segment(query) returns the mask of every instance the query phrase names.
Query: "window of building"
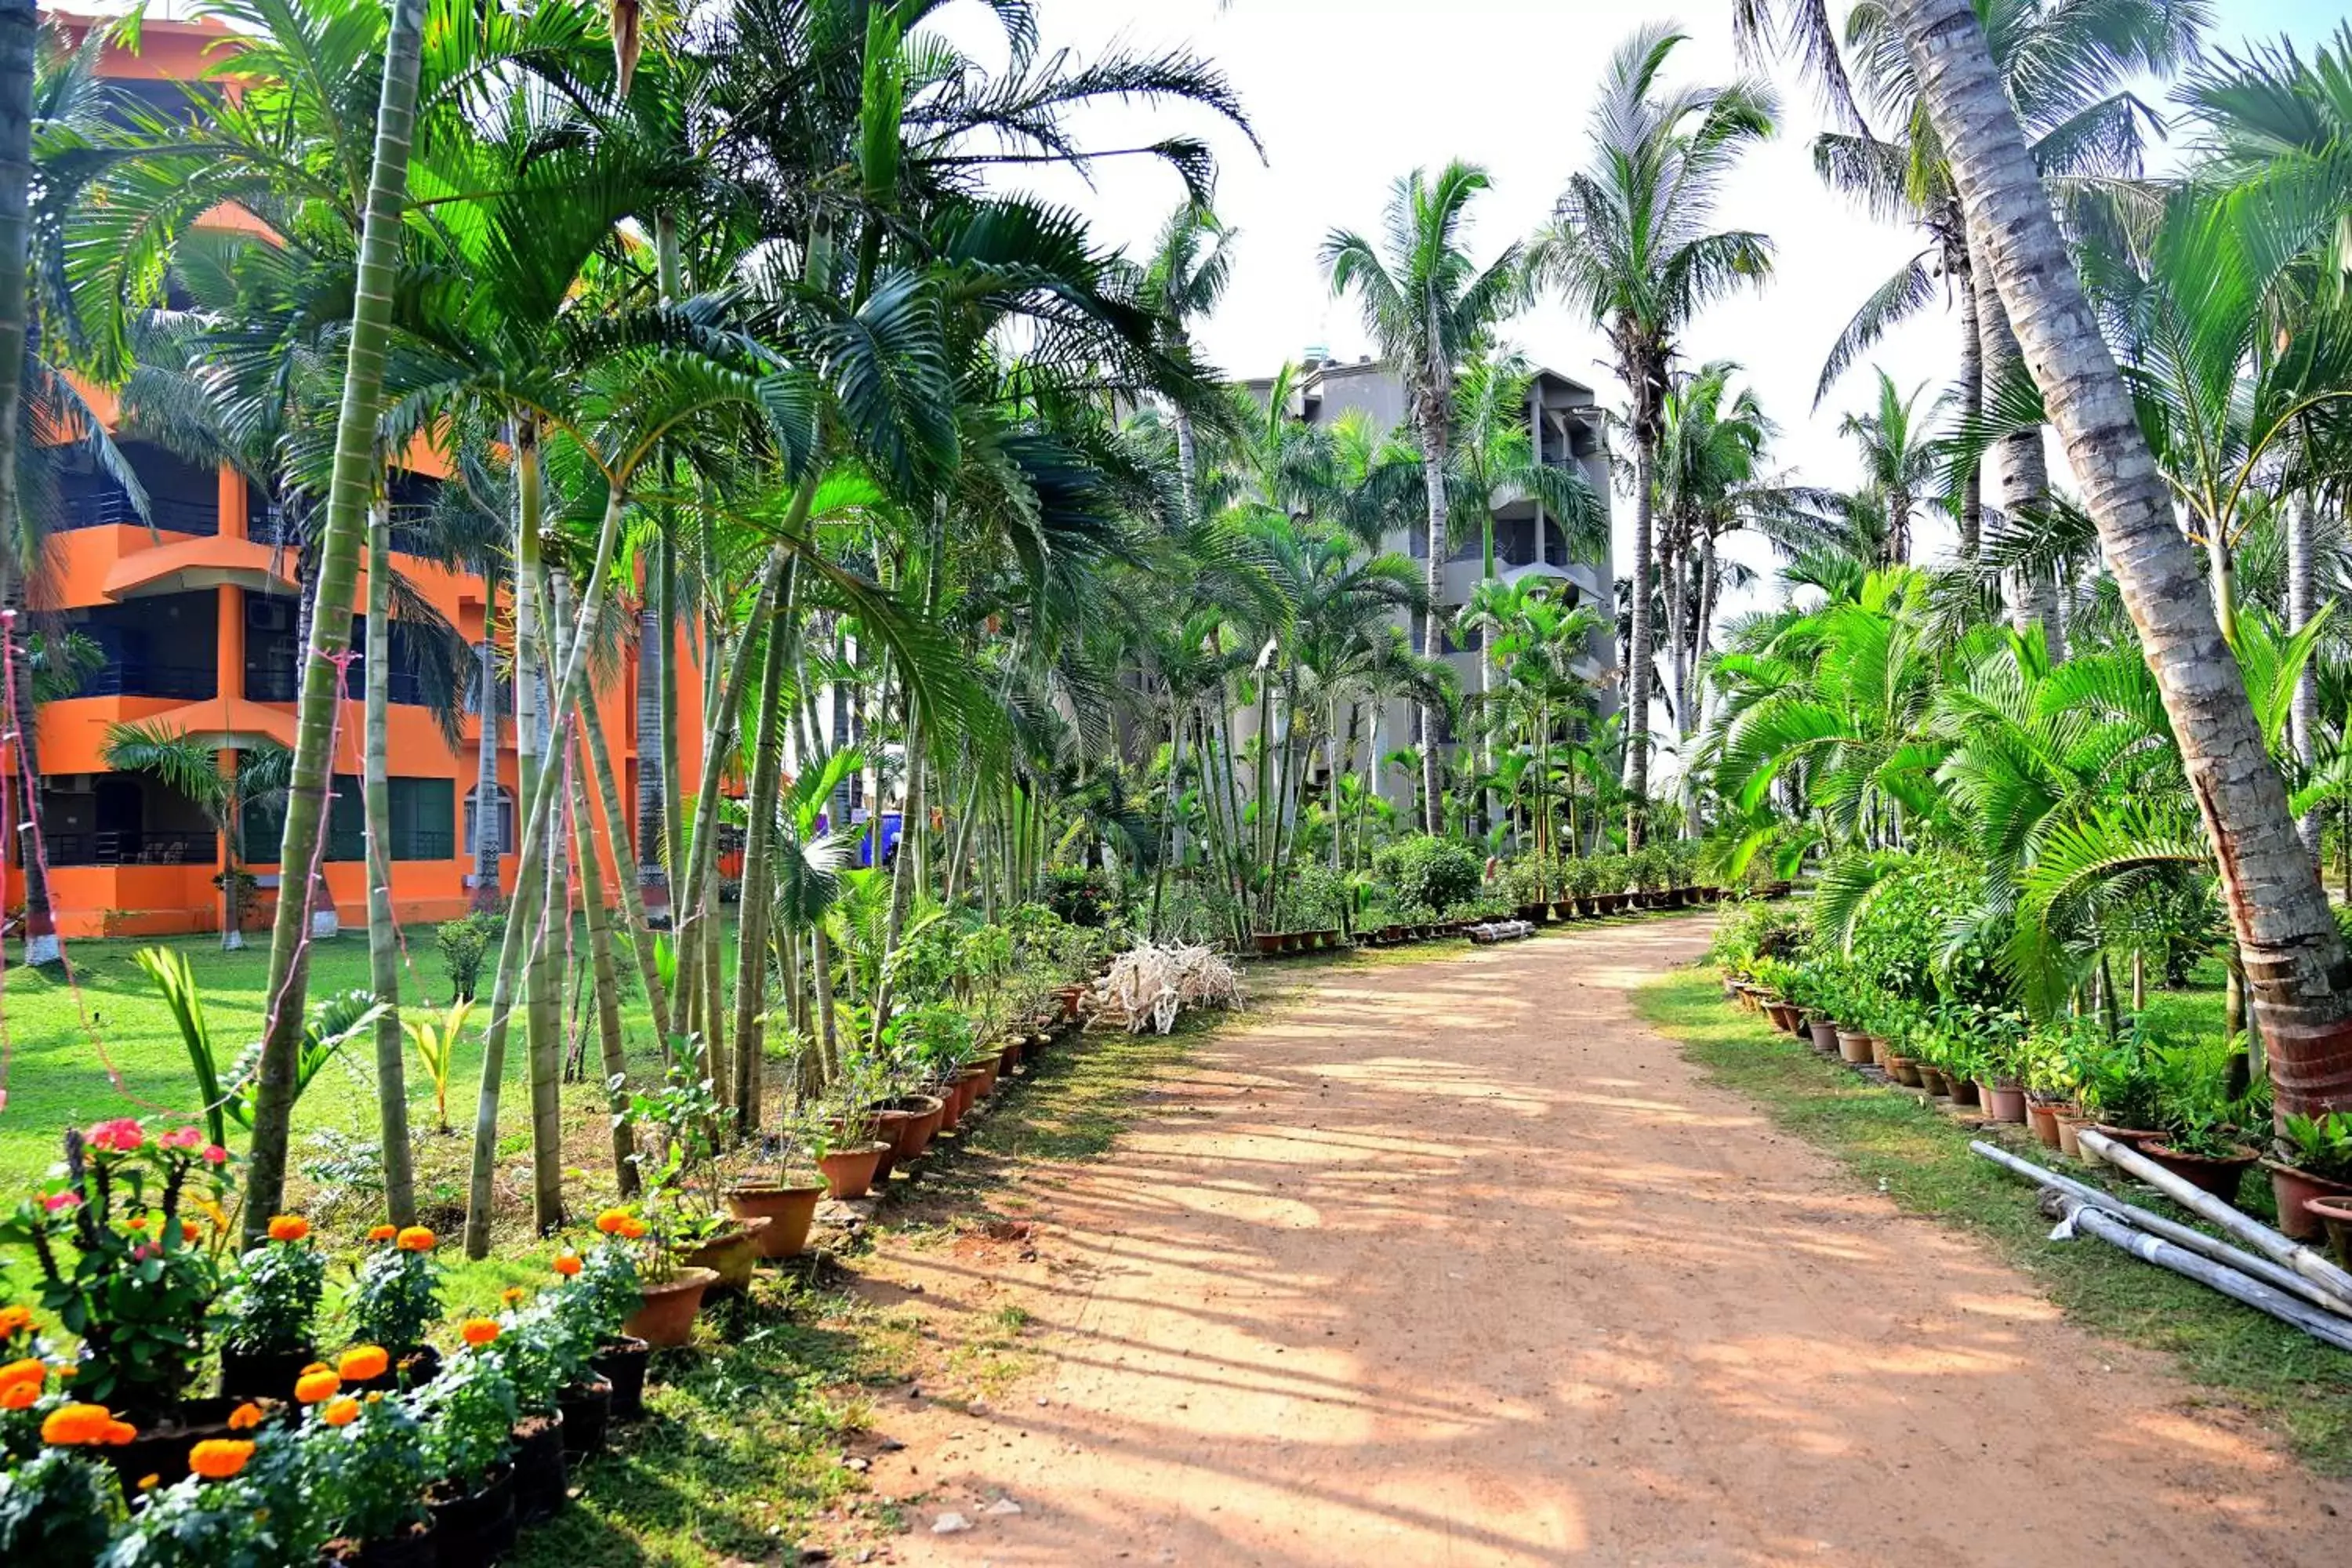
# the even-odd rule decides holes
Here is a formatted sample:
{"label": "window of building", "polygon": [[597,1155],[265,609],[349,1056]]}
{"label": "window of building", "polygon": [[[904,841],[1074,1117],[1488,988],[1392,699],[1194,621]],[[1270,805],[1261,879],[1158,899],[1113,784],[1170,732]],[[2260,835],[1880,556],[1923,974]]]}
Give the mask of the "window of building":
{"label": "window of building", "polygon": [[[496,793],[496,828],[499,852],[503,855],[515,853],[515,802],[511,794],[500,786]],[[479,792],[478,787],[468,793],[465,802],[463,838],[463,852],[469,858],[478,854],[478,811]]]}
{"label": "window of building", "polygon": [[[449,779],[397,777],[388,780],[389,853],[393,861],[446,860],[453,857],[454,783]],[[330,863],[362,862],[366,857],[365,808],[362,781],[358,776],[338,773],[333,780],[323,858]],[[259,864],[277,863],[282,843],[285,816],[282,805],[248,807],[242,823],[246,859]]]}

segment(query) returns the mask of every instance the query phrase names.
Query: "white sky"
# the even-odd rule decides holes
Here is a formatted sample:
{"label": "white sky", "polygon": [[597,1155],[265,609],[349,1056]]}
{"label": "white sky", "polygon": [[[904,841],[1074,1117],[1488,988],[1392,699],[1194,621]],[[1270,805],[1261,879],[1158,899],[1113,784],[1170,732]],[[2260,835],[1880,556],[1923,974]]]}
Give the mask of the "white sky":
{"label": "white sky", "polygon": [[[1199,333],[1206,353],[1233,376],[1264,375],[1314,343],[1350,360],[1368,348],[1351,302],[1333,300],[1315,262],[1318,245],[1334,225],[1374,231],[1391,181],[1418,165],[1434,170],[1454,156],[1485,165],[1495,184],[1475,204],[1472,245],[1482,259],[1541,224],[1564,180],[1585,163],[1587,117],[1611,51],[1640,24],[1671,19],[1690,36],[1671,67],[1671,80],[1718,82],[1736,73],[1727,0],[1037,0],[1044,42],[1090,56],[1115,41],[1143,50],[1184,45],[1219,63],[1235,85],[1267,152],[1262,165],[1238,135],[1202,125],[1202,116],[1107,114],[1086,128],[1097,146],[1187,129],[1210,129],[1223,156],[1217,210],[1240,234],[1237,272],[1223,309]],[[1861,300],[1914,252],[1916,233],[1871,222],[1823,190],[1811,172],[1808,144],[1824,118],[1791,70],[1777,69],[1784,126],[1727,192],[1720,224],[1764,230],[1777,244],[1776,275],[1760,292],[1721,304],[1699,319],[1684,347],[1691,362],[1727,357],[1744,365],[1767,413],[1783,428],[1777,457],[1810,482],[1845,485],[1855,477],[1835,422],[1873,395],[1868,365],[1855,366],[1814,416],[1811,395],[1826,349]],[[1123,160],[1106,165],[1097,189],[1047,188],[1090,214],[1105,241],[1142,252],[1182,193],[1172,174]],[[1604,404],[1621,400],[1598,332],[1546,301],[1510,325],[1508,338],[1538,362],[1595,386]],[[2352,15],[2352,0],[2214,0],[2213,43],[2228,47],[2287,32],[2305,51]],[[1876,358],[1905,389],[1951,375],[1958,318],[1931,310],[1888,341]],[[950,12],[959,41],[976,43],[993,24],[970,4]],[[1628,504],[1619,497],[1618,563],[1629,560]],[[1741,553],[1761,567],[1769,553],[1753,543]]]}

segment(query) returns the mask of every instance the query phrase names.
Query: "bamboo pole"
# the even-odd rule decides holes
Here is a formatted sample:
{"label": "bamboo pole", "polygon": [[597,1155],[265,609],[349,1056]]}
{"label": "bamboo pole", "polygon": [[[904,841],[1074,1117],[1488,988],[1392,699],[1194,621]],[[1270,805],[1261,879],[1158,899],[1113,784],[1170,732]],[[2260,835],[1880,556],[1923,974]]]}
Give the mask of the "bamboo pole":
{"label": "bamboo pole", "polygon": [[2352,1351],[2352,1326],[2238,1270],[2137,1229],[2109,1211],[2053,1190],[2045,1194],[2045,1208],[2055,1208],[2062,1222],[2053,1239],[2065,1239],[2073,1231],[2085,1233],[2128,1254],[2196,1281],[2301,1330],[2315,1339],[2342,1350]]}
{"label": "bamboo pole", "polygon": [[2340,1300],[2352,1305],[2352,1277],[2312,1250],[2303,1247],[2161,1167],[2134,1149],[2085,1128],[2076,1134],[2085,1147],[2247,1244],[2252,1250],[2282,1265]]}

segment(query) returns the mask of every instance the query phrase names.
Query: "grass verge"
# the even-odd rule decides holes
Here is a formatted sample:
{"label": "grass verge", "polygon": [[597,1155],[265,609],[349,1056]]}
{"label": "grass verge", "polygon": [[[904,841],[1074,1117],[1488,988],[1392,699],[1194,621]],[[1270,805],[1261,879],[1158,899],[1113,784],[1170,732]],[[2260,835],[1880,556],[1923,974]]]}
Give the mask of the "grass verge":
{"label": "grass verge", "polygon": [[[2055,1246],[2027,1184],[1968,1151],[1978,1130],[1912,1095],[1874,1087],[1723,1000],[1715,970],[1677,970],[1654,981],[1635,995],[1637,1011],[1718,1082],[1757,1101],[1785,1127],[1840,1158],[1856,1175],[1877,1184],[1906,1210],[1930,1215],[1980,1237],[2025,1273],[2074,1321],[2096,1333],[2168,1353],[2182,1374],[2219,1401],[2244,1409],[2282,1432],[2303,1460],[2323,1474],[2352,1475],[2352,1358],[2191,1282],[2087,1239]],[[2004,1128],[2000,1140],[2053,1169],[2062,1168],[2057,1154]],[[2150,1194],[2133,1192],[2134,1200],[2186,1219]]]}

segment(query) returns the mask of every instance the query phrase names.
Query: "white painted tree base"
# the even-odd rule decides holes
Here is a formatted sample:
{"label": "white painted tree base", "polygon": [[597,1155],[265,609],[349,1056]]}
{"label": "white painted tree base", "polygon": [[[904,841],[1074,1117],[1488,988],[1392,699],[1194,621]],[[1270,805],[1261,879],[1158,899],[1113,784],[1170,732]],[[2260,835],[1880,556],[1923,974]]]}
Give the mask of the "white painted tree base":
{"label": "white painted tree base", "polygon": [[25,941],[25,963],[35,966],[61,963],[62,959],[61,941],[55,933],[42,936],[28,936]]}

